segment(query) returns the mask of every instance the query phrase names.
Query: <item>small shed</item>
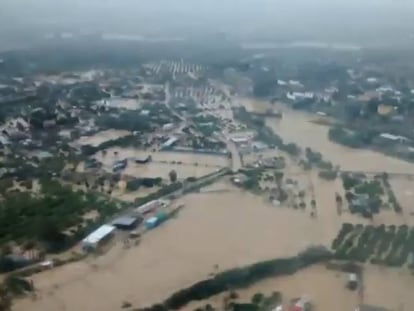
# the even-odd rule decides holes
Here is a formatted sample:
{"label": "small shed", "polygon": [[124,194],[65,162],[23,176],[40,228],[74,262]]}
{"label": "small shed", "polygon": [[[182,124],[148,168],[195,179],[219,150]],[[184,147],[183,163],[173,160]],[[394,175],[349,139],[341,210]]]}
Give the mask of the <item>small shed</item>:
{"label": "small shed", "polygon": [[151,229],[155,228],[158,224],[158,222],[159,222],[157,217],[152,217],[148,218],[145,222],[145,226],[147,229]]}
{"label": "small shed", "polygon": [[96,249],[99,245],[103,243],[112,237],[114,232],[116,228],[115,226],[105,224],[100,227],[94,231],[85,238],[82,241],[82,249],[86,251],[90,251]]}
{"label": "small shed", "polygon": [[117,229],[126,230],[133,230],[137,227],[141,220],[141,219],[137,217],[128,216],[125,216],[117,218],[113,221],[112,220],[112,225],[116,227]]}

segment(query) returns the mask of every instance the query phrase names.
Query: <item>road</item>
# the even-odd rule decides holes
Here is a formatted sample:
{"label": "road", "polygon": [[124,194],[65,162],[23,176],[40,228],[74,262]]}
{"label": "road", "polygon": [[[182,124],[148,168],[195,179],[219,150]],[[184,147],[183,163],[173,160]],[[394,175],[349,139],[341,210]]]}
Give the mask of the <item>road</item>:
{"label": "road", "polygon": [[243,166],[242,164],[241,155],[235,143],[230,140],[225,140],[226,145],[228,150],[231,152],[232,166],[232,172],[235,173],[239,171],[242,167]]}

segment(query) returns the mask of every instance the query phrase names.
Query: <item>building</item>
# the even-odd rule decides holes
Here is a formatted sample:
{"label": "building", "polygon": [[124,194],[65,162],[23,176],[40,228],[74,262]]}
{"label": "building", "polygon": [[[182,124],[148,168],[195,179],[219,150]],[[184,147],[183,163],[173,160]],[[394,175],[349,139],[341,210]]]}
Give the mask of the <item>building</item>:
{"label": "building", "polygon": [[402,143],[410,141],[409,140],[409,139],[403,136],[395,135],[387,133],[383,133],[379,135],[379,137],[385,140]]}
{"label": "building", "polygon": [[253,139],[255,134],[252,132],[247,131],[245,132],[238,132],[230,134],[229,137],[231,141],[237,144],[247,143]]}
{"label": "building", "polygon": [[355,290],[358,286],[358,278],[356,274],[354,273],[350,273],[348,277],[348,281],[347,285],[348,289],[353,290]]}
{"label": "building", "polygon": [[171,136],[168,140],[161,144],[160,148],[163,149],[171,148],[178,140],[178,138],[174,136],[172,138]]}
{"label": "building", "polygon": [[113,164],[112,169],[115,172],[122,170],[126,168],[128,162],[127,159],[124,159],[122,160],[117,161]]}
{"label": "building", "polygon": [[390,310],[380,307],[367,305],[363,304],[365,305],[361,305],[354,310],[356,311],[390,311]]}
{"label": "building", "polygon": [[162,207],[162,202],[159,200],[155,200],[148,202],[136,208],[135,211],[139,213],[140,214],[145,214],[153,211],[158,208]]}
{"label": "building", "polygon": [[145,226],[148,230],[152,229],[156,227],[162,223],[167,220],[167,215],[163,212],[161,211],[154,216],[149,218],[145,221]]}
{"label": "building", "polygon": [[158,218],[154,216],[149,218],[145,221],[145,226],[147,230],[155,228],[158,224]]}
{"label": "building", "polygon": [[286,95],[287,98],[294,101],[296,100],[313,99],[315,95],[314,93],[310,92],[288,92]]}
{"label": "building", "polygon": [[100,245],[112,237],[114,232],[117,229],[114,226],[105,224],[100,227],[94,231],[85,238],[83,239],[81,244],[84,251],[91,251],[95,249]]}
{"label": "building", "polygon": [[140,164],[144,164],[148,163],[152,161],[152,157],[153,156],[149,155],[145,158],[137,158],[136,156],[135,161],[135,163]]}
{"label": "building", "polygon": [[382,116],[387,116],[393,113],[394,111],[394,107],[390,105],[384,104],[379,104],[377,108],[377,113]]}
{"label": "building", "polygon": [[141,218],[137,217],[127,216],[122,216],[124,217],[115,218],[117,219],[113,220],[111,224],[118,229],[123,230],[133,230],[138,226],[141,221]]}
{"label": "building", "polygon": [[165,131],[169,131],[173,129],[174,129],[175,125],[172,123],[166,123],[168,124],[164,124],[162,127],[162,130]]}

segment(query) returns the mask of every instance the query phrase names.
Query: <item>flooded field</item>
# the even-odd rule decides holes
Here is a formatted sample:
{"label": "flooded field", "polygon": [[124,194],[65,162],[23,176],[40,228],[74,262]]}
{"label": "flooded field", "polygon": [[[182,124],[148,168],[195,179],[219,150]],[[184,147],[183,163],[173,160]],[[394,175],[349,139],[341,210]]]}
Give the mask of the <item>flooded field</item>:
{"label": "flooded field", "polygon": [[[198,166],[186,164],[175,164],[153,163],[143,165],[139,164],[131,163],[122,171],[124,174],[136,177],[160,177],[164,179],[168,179],[171,170],[175,170],[177,173],[178,179],[184,179],[190,177],[200,177],[208,174],[213,172],[218,169],[214,167]],[[111,167],[107,167],[108,170],[111,170]]]}
{"label": "flooded field", "polygon": [[[189,177],[199,177],[213,172],[221,168],[229,166],[229,159],[223,156],[208,155],[200,154],[173,152],[155,152],[139,150],[132,148],[111,148],[106,151],[106,154],[100,153],[96,155],[97,160],[103,163],[103,168],[108,171],[112,171],[112,166],[114,162],[125,158],[129,159],[127,167],[123,170],[123,174],[138,177],[154,177],[169,178],[168,175],[171,170],[176,170],[179,179],[183,179]],[[149,156],[153,157],[151,161],[145,164],[138,164],[133,161],[136,159],[144,159]]]}
{"label": "flooded field", "polygon": [[130,135],[130,132],[123,130],[106,130],[97,133],[91,136],[83,136],[74,142],[73,141],[73,145],[80,146],[85,145],[98,146],[104,142],[122,137],[129,135]]}
{"label": "flooded field", "polygon": [[[414,298],[411,293],[411,290],[414,286],[414,278],[405,271],[368,265],[364,267],[364,291],[363,300],[361,301],[357,291],[351,291],[346,288],[347,278],[347,274],[340,272],[326,269],[324,265],[318,265],[302,270],[290,276],[285,276],[264,280],[245,289],[237,290],[239,297],[236,301],[241,302],[250,302],[253,295],[257,293],[261,293],[268,295],[275,291],[281,292],[284,306],[288,306],[289,302],[293,299],[301,297],[305,297],[309,299],[317,310],[322,310],[349,311],[354,310],[360,303],[387,308],[391,310],[411,310],[414,303]],[[221,294],[204,301],[191,303],[182,310],[192,311],[199,307],[204,307],[208,302],[214,307],[223,307],[223,299],[226,294]]]}
{"label": "flooded field", "polygon": [[302,112],[292,110],[281,104],[272,104],[254,100],[244,100],[241,101],[249,111],[254,111],[256,106],[258,111],[262,111],[266,105],[270,108],[274,107],[283,113],[283,119],[271,118],[267,118],[266,123],[271,128],[287,142],[293,142],[297,144],[302,148],[309,147],[316,151],[321,152],[323,156],[334,164],[338,165],[344,170],[381,172],[385,171],[397,173],[414,173],[414,164],[378,153],[370,150],[353,149],[331,142],[328,138],[329,127],[311,122],[310,121],[317,119],[317,116]]}
{"label": "flooded field", "polygon": [[[358,297],[357,293],[346,289],[347,274],[327,270],[323,265],[318,265],[306,269],[289,276],[283,276],[262,281],[245,289],[237,290],[239,297],[236,301],[240,303],[245,302],[250,302],[253,295],[257,293],[261,293],[268,295],[275,291],[282,293],[283,304],[287,310],[291,300],[302,297],[306,297],[314,306],[315,310],[322,310],[349,311],[354,310],[358,303]],[[208,300],[200,302],[194,302],[182,309],[186,311],[193,311],[198,307],[202,307],[209,303],[213,306],[219,308],[223,306],[223,299],[226,294],[220,294]]]}
{"label": "flooded field", "polygon": [[[34,276],[35,285],[39,291],[39,298],[35,301],[19,300],[15,310],[53,311],[60,310],[97,310],[110,311],[120,308],[123,301],[130,301],[135,307],[148,305],[158,301],[176,290],[208,276],[214,271],[221,270],[252,263],[266,259],[293,255],[310,245],[320,244],[329,245],[337,232],[335,222],[329,217],[310,218],[308,214],[287,209],[271,207],[258,197],[230,187],[227,192],[215,192],[190,195],[180,200],[185,206],[178,218],[170,221],[146,235],[139,246],[125,251],[121,245],[116,245],[110,252],[103,256],[72,264]],[[324,222],[330,221],[331,227]],[[106,298],[101,300],[103,294]]]}
{"label": "flooded field", "polygon": [[[308,214],[288,209],[271,207],[259,197],[240,191],[223,181],[209,188],[208,192],[190,195],[178,201],[186,206],[176,218],[145,235],[139,246],[125,250],[119,242],[108,253],[33,276],[34,283],[38,291],[38,298],[34,301],[27,299],[17,300],[15,310],[51,311],[94,310],[110,311],[119,309],[124,301],[132,303],[133,307],[148,306],[163,299],[175,291],[207,277],[213,273],[267,259],[294,255],[308,246],[321,244],[329,246],[340,225],[341,221],[332,205],[333,197],[325,195],[335,183],[330,182],[314,189],[318,198],[320,215],[312,219]],[[358,303],[358,295],[345,289],[346,275],[315,266],[290,276],[266,280],[239,292],[240,296],[248,298],[257,292],[281,291],[286,301],[304,295],[310,298],[319,310],[332,310],[345,311],[352,310]],[[364,302],[389,307],[403,306],[407,307],[414,304],[414,299],[410,292],[414,285],[414,278],[405,271],[366,266]],[[194,310],[199,304],[191,304],[185,310]],[[221,297],[213,297],[212,301],[221,302]]]}
{"label": "flooded field", "polygon": [[[414,199],[414,178],[404,177],[395,177],[390,179],[390,183],[393,190],[396,196],[398,201],[403,209],[405,216],[413,220],[414,211],[413,201]],[[414,222],[411,220],[410,224]]]}
{"label": "flooded field", "polygon": [[199,154],[183,152],[158,152],[146,151],[133,148],[111,148],[106,150],[106,156],[101,153],[97,154],[96,159],[106,164],[111,164],[115,161],[127,158],[146,158],[147,156],[151,156],[153,162],[168,163],[180,162],[184,164],[197,164],[204,165],[221,167],[225,167],[229,165],[229,159],[224,156],[217,155]]}

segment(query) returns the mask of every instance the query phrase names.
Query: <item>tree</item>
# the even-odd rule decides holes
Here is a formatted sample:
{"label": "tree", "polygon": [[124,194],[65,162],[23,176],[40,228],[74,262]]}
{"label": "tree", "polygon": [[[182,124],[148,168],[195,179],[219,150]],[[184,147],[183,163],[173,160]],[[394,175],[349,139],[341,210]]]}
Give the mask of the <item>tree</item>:
{"label": "tree", "polygon": [[178,176],[176,171],[175,170],[171,170],[169,173],[169,177],[171,182],[173,183],[177,181]]}
{"label": "tree", "polygon": [[283,181],[284,173],[282,172],[275,172],[274,176],[277,184],[279,188],[280,186],[281,188],[282,179]]}
{"label": "tree", "polygon": [[263,301],[264,297],[265,296],[261,293],[257,293],[255,294],[254,294],[251,300],[252,303],[258,305]]}
{"label": "tree", "polygon": [[12,306],[12,300],[10,295],[6,288],[3,286],[1,286],[0,289],[0,311],[10,311]]}

